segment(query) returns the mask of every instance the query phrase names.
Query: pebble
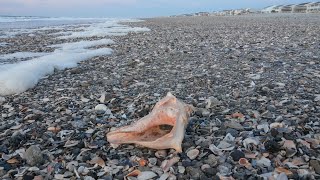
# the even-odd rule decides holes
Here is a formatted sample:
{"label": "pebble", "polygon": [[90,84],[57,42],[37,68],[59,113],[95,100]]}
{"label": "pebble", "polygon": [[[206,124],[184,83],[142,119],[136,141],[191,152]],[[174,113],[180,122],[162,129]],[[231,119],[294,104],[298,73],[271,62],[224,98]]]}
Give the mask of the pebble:
{"label": "pebble", "polygon": [[269,140],[265,142],[265,147],[268,152],[270,152],[274,153],[280,151],[280,147],[279,143],[273,140]]}
{"label": "pebble", "polygon": [[195,159],[199,154],[201,152],[197,149],[192,149],[187,152],[187,155],[191,160]]}
{"label": "pebble", "polygon": [[144,171],[140,173],[137,177],[138,180],[146,180],[151,179],[157,176],[158,175],[151,171]]}
{"label": "pebble", "polygon": [[240,123],[233,121],[227,121],[229,122],[225,122],[224,125],[229,128],[231,128],[237,130],[243,131],[244,129],[244,128]]}
{"label": "pebble", "polygon": [[26,160],[27,163],[32,166],[38,165],[42,164],[44,160],[43,158],[43,154],[38,146],[34,145],[31,145],[26,151],[24,156]]}
{"label": "pebble", "polygon": [[206,102],[206,109],[208,109],[221,105],[221,102],[215,97],[208,97],[210,98],[206,99],[205,104]]}
{"label": "pebble", "polygon": [[99,105],[95,106],[95,111],[99,114],[106,114],[104,113],[108,114],[111,114],[111,112],[109,108],[104,104],[97,104]]}
{"label": "pebble", "polygon": [[185,172],[185,167],[183,166],[178,166],[178,172],[182,174]]}
{"label": "pebble", "polygon": [[148,159],[149,165],[150,167],[155,166],[157,163],[157,158],[150,158]]}
{"label": "pebble", "polygon": [[217,169],[218,169],[218,171],[221,175],[226,176],[231,174],[231,170],[230,167],[231,165],[226,163],[224,164],[219,165]]}
{"label": "pebble", "polygon": [[242,151],[236,150],[235,150],[231,152],[230,155],[234,161],[240,161],[238,160],[245,157],[245,155]]}
{"label": "pebble", "polygon": [[188,167],[188,166],[192,166],[194,164],[188,159],[186,160],[182,160],[182,162],[181,162],[183,166]]}
{"label": "pebble", "polygon": [[314,170],[316,173],[320,175],[320,164],[318,160],[310,160],[310,165]]}
{"label": "pebble", "polygon": [[258,160],[256,160],[257,167],[258,166],[263,167],[267,167],[271,166],[271,161],[268,159],[264,157],[262,157]]}
{"label": "pebble", "polygon": [[196,179],[200,179],[200,178],[202,175],[202,171],[200,169],[192,167],[186,167],[186,172],[192,177],[190,178]]}
{"label": "pebble", "polygon": [[214,167],[218,164],[218,160],[216,156],[212,154],[211,154],[207,157],[208,158],[204,160],[205,163],[211,165],[209,166]]}
{"label": "pebble", "polygon": [[203,164],[201,167],[202,172],[203,171],[208,168],[211,168],[209,164]]}
{"label": "pebble", "polygon": [[159,150],[155,152],[155,156],[158,158],[165,158],[167,155],[167,151],[165,150]]}
{"label": "pebble", "polygon": [[204,168],[202,171],[207,175],[209,176],[207,177],[212,177],[216,175],[218,171],[216,170],[218,169],[214,168],[210,167],[211,168]]}
{"label": "pebble", "polygon": [[227,128],[229,129],[226,129],[226,133],[229,134],[230,134],[234,137],[237,137],[239,133],[240,132],[236,130],[231,128]]}

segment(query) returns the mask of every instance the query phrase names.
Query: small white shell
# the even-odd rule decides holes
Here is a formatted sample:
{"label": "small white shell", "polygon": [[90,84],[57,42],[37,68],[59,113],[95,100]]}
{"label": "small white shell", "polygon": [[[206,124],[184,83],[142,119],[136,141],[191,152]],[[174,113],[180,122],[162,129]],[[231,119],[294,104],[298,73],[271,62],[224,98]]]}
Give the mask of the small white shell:
{"label": "small white shell", "polygon": [[141,172],[138,176],[137,179],[140,180],[146,180],[151,179],[157,176],[158,175],[151,171],[143,171],[145,172]]}
{"label": "small white shell", "polygon": [[201,152],[197,149],[193,149],[187,152],[187,155],[191,160],[195,159],[199,154]]}

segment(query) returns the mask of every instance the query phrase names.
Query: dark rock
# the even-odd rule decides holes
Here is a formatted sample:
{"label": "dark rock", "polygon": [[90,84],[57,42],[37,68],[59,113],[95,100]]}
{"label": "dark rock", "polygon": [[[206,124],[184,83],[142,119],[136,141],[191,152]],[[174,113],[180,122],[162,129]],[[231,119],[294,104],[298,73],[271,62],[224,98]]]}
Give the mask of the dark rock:
{"label": "dark rock", "polygon": [[212,177],[212,180],[220,180],[220,177],[216,175]]}
{"label": "dark rock", "polygon": [[294,134],[290,133],[284,133],[283,136],[286,140],[295,140],[296,138]]}
{"label": "dark rock", "polygon": [[0,152],[7,154],[9,153],[8,147],[4,144],[3,144],[1,145],[0,146]]}
{"label": "dark rock", "polygon": [[245,156],[245,155],[242,151],[236,150],[235,150],[231,152],[230,155],[234,161],[239,161],[240,158],[244,158]]}
{"label": "dark rock", "polygon": [[4,168],[2,169],[6,171],[7,171],[11,170],[12,166],[5,161],[1,161],[0,159],[0,167]]}
{"label": "dark rock", "polygon": [[187,159],[188,160],[182,160],[182,166],[187,167],[192,166],[193,165],[191,161]]}
{"label": "dark rock", "polygon": [[26,175],[23,176],[23,180],[33,180],[34,178],[34,176],[26,174]]}
{"label": "dark rock", "polygon": [[190,176],[183,174],[179,174],[175,177],[179,180],[191,179],[190,178]]}
{"label": "dark rock", "polygon": [[279,133],[277,129],[275,128],[274,128],[270,130],[271,135],[274,137],[276,137]]}
{"label": "dark rock", "polygon": [[280,146],[276,141],[272,140],[269,140],[265,142],[265,149],[269,152],[275,153],[276,152],[280,151]]}
{"label": "dark rock", "polygon": [[18,133],[16,134],[9,139],[10,146],[14,148],[15,149],[17,149],[21,146],[20,145],[26,142],[26,136],[20,133]]}
{"label": "dark rock", "polygon": [[200,179],[200,177],[204,175],[202,171],[198,168],[190,167],[186,167],[186,171],[190,176],[192,179]]}
{"label": "dark rock", "polygon": [[202,171],[208,176],[211,177],[216,175],[217,171],[217,169],[215,168],[206,168]]}

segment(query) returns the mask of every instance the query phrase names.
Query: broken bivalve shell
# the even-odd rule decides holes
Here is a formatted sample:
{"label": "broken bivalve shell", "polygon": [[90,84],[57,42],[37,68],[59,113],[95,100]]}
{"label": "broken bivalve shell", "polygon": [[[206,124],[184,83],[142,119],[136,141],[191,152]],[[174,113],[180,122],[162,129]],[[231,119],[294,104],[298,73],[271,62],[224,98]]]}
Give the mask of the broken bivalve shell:
{"label": "broken bivalve shell", "polygon": [[174,157],[168,160],[164,160],[161,165],[162,170],[165,172],[169,171],[170,167],[172,167],[175,163],[179,162],[180,158],[178,157]]}
{"label": "broken bivalve shell", "polygon": [[258,146],[260,142],[255,138],[252,138],[250,137],[243,140],[243,146],[244,146],[246,150],[251,151],[252,151]]}
{"label": "broken bivalve shell", "polygon": [[251,163],[245,158],[240,158],[238,162],[240,165],[246,167],[247,169],[251,169],[252,167]]}
{"label": "broken bivalve shell", "polygon": [[192,106],[184,103],[178,99],[170,93],[168,93],[167,96],[160,100],[155,106],[151,113],[132,124],[112,131],[107,134],[107,139],[110,143],[114,147],[120,144],[136,144],[147,147],[155,149],[166,149],[173,148],[178,152],[182,152],[182,148],[181,146],[184,136],[185,131],[188,121],[189,116],[193,110]]}
{"label": "broken bivalve shell", "polygon": [[262,156],[259,160],[256,160],[256,162],[257,166],[262,167],[267,167],[271,166],[271,161],[268,159]]}
{"label": "broken bivalve shell", "polygon": [[274,122],[276,123],[271,123],[270,125],[270,129],[277,128],[283,128],[284,126],[284,124],[282,123]]}
{"label": "broken bivalve shell", "polygon": [[283,147],[286,151],[286,156],[288,157],[292,157],[297,153],[297,149],[295,143],[291,140],[285,140],[283,146]]}

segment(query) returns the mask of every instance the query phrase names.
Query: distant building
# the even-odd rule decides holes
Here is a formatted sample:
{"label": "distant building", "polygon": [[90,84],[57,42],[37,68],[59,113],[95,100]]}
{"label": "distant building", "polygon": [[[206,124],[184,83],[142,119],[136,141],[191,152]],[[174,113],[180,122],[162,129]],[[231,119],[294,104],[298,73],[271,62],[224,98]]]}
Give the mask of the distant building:
{"label": "distant building", "polygon": [[247,14],[252,14],[260,12],[254,9],[248,8],[246,9],[245,10],[246,15]]}
{"label": "distant building", "polygon": [[285,5],[275,5],[267,7],[261,10],[262,13],[320,13],[320,2],[308,2],[306,3],[297,4]]}
{"label": "distant building", "polygon": [[279,6],[279,11],[277,12],[284,13],[291,13],[292,11],[292,7],[295,5],[285,5],[280,7]]}
{"label": "distant building", "polygon": [[309,3],[305,6],[307,6],[307,13],[320,13],[320,2],[311,2],[313,3]]}
{"label": "distant building", "polygon": [[236,11],[235,9],[233,14],[235,15],[239,15],[246,14],[246,11],[243,9],[236,9]]}
{"label": "distant building", "polygon": [[211,14],[208,12],[199,12],[194,14],[196,15],[194,16],[209,16]]}
{"label": "distant building", "polygon": [[222,15],[226,16],[227,15],[234,15],[234,10],[223,10],[221,14]]}
{"label": "distant building", "polygon": [[282,7],[284,6],[280,5],[273,5],[275,6],[270,6],[265,8],[261,10],[261,12],[266,13],[279,13],[280,12]]}
{"label": "distant building", "polygon": [[209,13],[210,12],[200,12],[192,14],[188,14],[178,15],[181,16],[224,16],[243,15],[247,14],[268,13],[320,13],[320,1],[316,2],[310,2],[298,4],[281,5],[277,5],[269,6],[258,11],[259,10],[245,9],[241,9],[225,10],[213,12]]}
{"label": "distant building", "polygon": [[293,5],[292,8],[292,12],[295,13],[306,13],[307,11],[307,4],[310,4],[308,3],[300,3],[302,4]]}

